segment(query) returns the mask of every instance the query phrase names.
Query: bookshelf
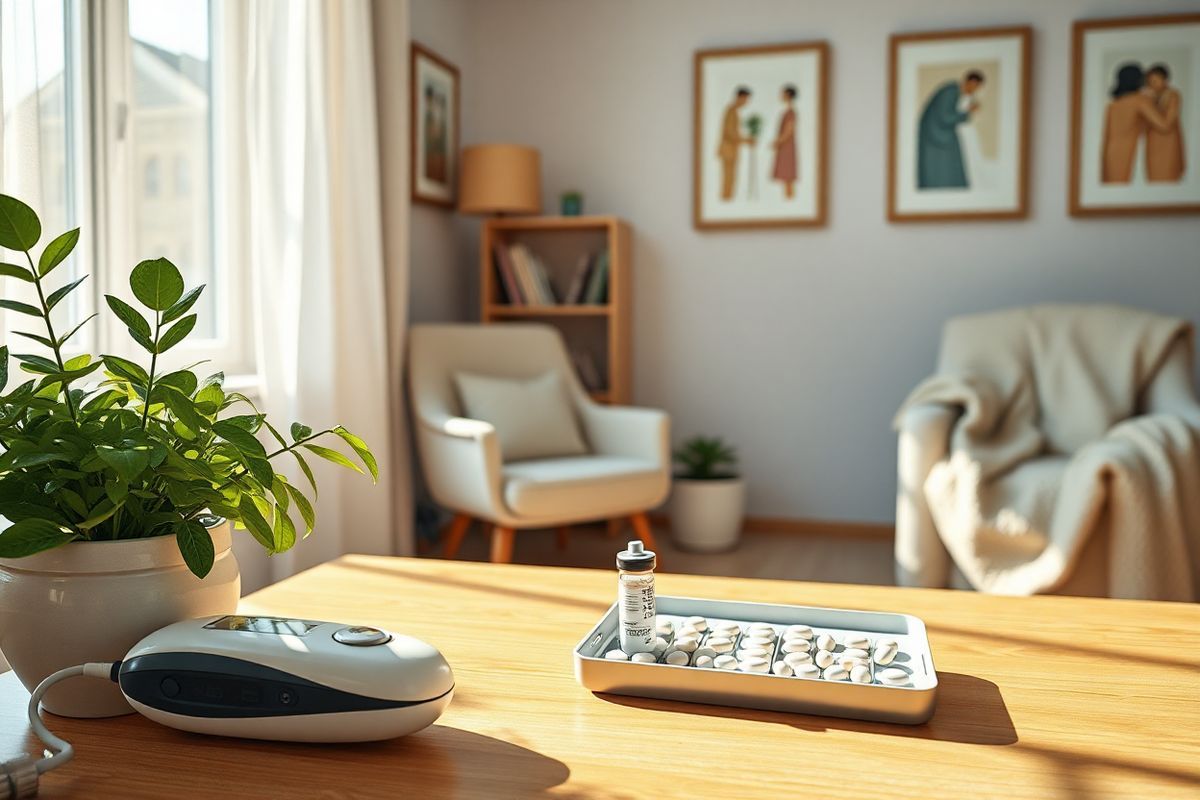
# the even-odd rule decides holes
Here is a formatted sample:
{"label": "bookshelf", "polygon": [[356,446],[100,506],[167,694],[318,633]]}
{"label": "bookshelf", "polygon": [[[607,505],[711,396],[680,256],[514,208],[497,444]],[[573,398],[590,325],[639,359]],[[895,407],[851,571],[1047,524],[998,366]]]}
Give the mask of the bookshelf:
{"label": "bookshelf", "polygon": [[[584,375],[580,376],[593,399],[600,403],[629,404],[632,392],[630,230],[628,224],[615,216],[590,216],[568,217],[497,217],[484,220],[481,238],[481,321],[486,324],[501,324],[512,321],[534,321],[554,325],[562,333],[572,357],[590,359],[595,368],[590,386]],[[507,250],[521,244],[540,261],[559,301],[566,296],[584,254],[608,253],[607,292],[603,302],[587,304],[519,305],[506,302],[506,292],[496,266],[496,247]]]}

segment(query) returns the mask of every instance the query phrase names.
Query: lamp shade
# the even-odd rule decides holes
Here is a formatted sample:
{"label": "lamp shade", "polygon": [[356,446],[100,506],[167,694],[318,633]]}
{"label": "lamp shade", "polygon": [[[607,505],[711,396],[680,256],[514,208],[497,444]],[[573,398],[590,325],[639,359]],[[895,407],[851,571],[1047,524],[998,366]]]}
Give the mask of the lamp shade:
{"label": "lamp shade", "polygon": [[465,148],[462,152],[458,208],[460,212],[471,214],[515,213],[520,214],[538,214],[541,210],[540,169],[540,155],[536,149],[512,144],[485,144]]}

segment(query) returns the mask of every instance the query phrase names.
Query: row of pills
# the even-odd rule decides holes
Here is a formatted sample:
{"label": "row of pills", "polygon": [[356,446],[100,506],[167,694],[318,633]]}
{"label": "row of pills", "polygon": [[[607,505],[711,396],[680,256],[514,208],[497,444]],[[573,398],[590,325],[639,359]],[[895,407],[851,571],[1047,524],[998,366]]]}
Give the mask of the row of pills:
{"label": "row of pills", "polygon": [[677,625],[670,619],[658,619],[656,643],[652,652],[629,655],[618,649],[606,653],[607,659],[742,671],[753,673],[772,673],[778,676],[853,682],[867,684],[877,681],[886,685],[900,686],[909,683],[909,673],[904,669],[891,668],[872,671],[875,665],[883,667],[891,663],[900,651],[896,640],[882,639],[872,644],[868,638],[859,634],[850,634],[840,642],[828,633],[818,635],[807,625],[790,625],[782,630],[782,641],[775,627],[767,623],[751,623],[743,630],[739,623],[728,621],[709,622],[704,617],[692,616]]}

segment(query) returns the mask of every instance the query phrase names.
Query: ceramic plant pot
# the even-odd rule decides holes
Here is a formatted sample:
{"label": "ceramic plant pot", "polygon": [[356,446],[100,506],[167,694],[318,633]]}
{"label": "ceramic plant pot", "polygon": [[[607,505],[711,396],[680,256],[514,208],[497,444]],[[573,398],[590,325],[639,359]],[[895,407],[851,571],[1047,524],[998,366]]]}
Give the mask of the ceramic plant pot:
{"label": "ceramic plant pot", "polygon": [[[173,536],[117,541],[77,542],[21,559],[0,559],[0,650],[26,688],[31,691],[47,676],[60,669],[88,662],[119,660],[143,637],[162,627],[184,619],[235,612],[240,595],[240,572],[231,548],[231,524],[224,522],[210,529],[216,553],[215,565],[205,579],[199,579],[187,569]],[[44,708],[56,714],[72,717],[104,717],[133,713],[115,683],[80,676],[53,686],[43,701]]]}
{"label": "ceramic plant pot", "polygon": [[698,552],[715,552],[732,549],[737,546],[741,532],[745,498],[745,482],[740,478],[693,480],[677,478],[673,481],[671,498],[668,507],[673,541],[682,549]]}

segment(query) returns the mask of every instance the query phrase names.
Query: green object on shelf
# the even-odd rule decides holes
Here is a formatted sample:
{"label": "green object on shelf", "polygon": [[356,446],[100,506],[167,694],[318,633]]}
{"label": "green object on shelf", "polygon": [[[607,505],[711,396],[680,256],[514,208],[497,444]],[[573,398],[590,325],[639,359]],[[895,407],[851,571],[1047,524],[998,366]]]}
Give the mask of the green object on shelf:
{"label": "green object on shelf", "polygon": [[583,197],[582,193],[575,191],[563,193],[560,198],[560,208],[562,216],[581,216],[583,207]]}

